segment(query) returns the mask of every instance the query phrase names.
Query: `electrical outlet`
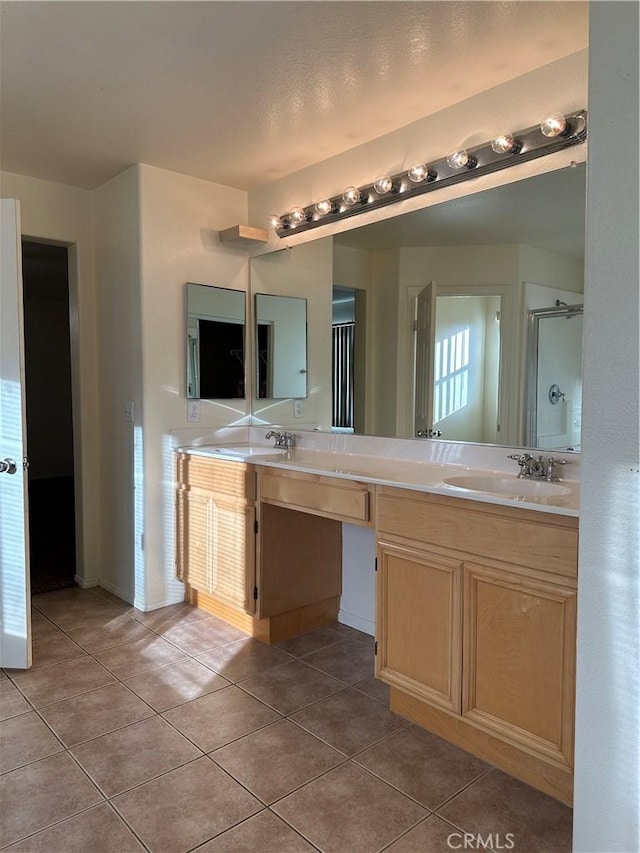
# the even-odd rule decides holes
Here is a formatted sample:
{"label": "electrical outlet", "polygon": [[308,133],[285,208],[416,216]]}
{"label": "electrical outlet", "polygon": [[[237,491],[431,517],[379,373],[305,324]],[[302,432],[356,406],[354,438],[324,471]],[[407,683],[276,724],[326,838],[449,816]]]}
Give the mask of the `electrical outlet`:
{"label": "electrical outlet", "polygon": [[303,418],[303,401],[300,399],[293,399],[293,418]]}
{"label": "electrical outlet", "polygon": [[130,423],[134,423],[134,405],[133,401],[126,401],[124,405],[124,412],[123,410],[124,421]]}
{"label": "electrical outlet", "polygon": [[201,405],[199,400],[189,400],[187,408],[187,422],[199,422],[201,413]]}

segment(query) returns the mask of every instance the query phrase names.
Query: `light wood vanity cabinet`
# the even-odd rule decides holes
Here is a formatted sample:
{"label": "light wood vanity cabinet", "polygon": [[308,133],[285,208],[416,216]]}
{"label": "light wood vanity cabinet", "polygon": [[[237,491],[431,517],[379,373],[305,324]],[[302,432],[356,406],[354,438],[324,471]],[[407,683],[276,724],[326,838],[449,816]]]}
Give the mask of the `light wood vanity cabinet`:
{"label": "light wood vanity cabinet", "polygon": [[381,540],[378,551],[377,629],[378,645],[376,676],[418,698],[459,713],[461,709],[461,591],[462,563],[432,552],[417,545],[392,543]]}
{"label": "light wood vanity cabinet", "polygon": [[254,591],[255,581],[255,474],[251,465],[211,459],[181,453],[178,459],[178,486],[176,494],[176,575],[192,590],[214,596],[223,604],[251,614],[255,611]]}
{"label": "light wood vanity cabinet", "polygon": [[392,709],[565,802],[571,802],[575,676],[575,620],[577,564],[577,519],[390,488],[379,487],[377,501],[378,570],[377,577],[377,676],[392,686]]}
{"label": "light wood vanity cabinet", "polygon": [[350,480],[308,473],[274,469],[264,469],[260,476],[260,499],[271,504],[353,524],[371,526],[375,487],[368,484]]}
{"label": "light wood vanity cabinet", "polygon": [[371,524],[372,487],[341,479],[270,469],[211,457],[179,453],[177,467],[176,512],[176,576],[186,584],[186,599],[267,643],[278,642],[337,619],[342,580],[342,522]]}
{"label": "light wood vanity cabinet", "polygon": [[278,642],[337,619],[342,575],[342,522],[377,527],[376,675],[391,686],[391,709],[564,802],[571,803],[575,674],[575,627],[578,523],[576,518],[301,472],[179,453],[177,476],[177,576],[186,583],[187,599],[265,642]]}

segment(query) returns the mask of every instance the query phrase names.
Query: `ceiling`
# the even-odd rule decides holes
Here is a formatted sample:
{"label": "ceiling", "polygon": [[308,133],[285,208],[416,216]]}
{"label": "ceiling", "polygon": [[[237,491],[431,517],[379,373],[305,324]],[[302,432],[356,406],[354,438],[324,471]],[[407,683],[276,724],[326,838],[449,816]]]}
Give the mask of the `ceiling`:
{"label": "ceiling", "polygon": [[566,168],[463,197],[335,235],[333,240],[338,244],[371,251],[408,247],[479,245],[512,245],[523,244],[580,259],[584,257],[586,165],[582,164],[573,168]]}
{"label": "ceiling", "polygon": [[257,187],[341,152],[588,46],[588,4],[584,2],[474,2],[370,2],[363,0],[261,2],[98,2],[1,2],[0,7],[0,148],[2,169],[92,190],[137,161],[242,189]]}

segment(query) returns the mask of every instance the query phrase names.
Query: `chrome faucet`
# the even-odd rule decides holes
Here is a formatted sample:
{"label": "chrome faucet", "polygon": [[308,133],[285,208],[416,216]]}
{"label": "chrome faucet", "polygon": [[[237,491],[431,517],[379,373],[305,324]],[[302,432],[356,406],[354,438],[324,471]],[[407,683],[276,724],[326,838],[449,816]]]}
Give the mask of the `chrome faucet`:
{"label": "chrome faucet", "polygon": [[560,478],[557,467],[567,464],[567,460],[550,457],[546,459],[540,454],[537,458],[526,452],[511,454],[507,457],[516,461],[520,467],[518,478],[543,479],[552,482],[558,481]]}
{"label": "chrome faucet", "polygon": [[561,479],[556,466],[562,466],[568,464],[568,460],[553,457],[549,457],[547,461],[546,480],[553,482],[558,481]]}
{"label": "chrome faucet", "polygon": [[283,433],[270,430],[265,436],[266,439],[275,438],[275,447],[283,447],[287,449],[293,448],[295,444],[295,436],[290,432],[285,432]]}

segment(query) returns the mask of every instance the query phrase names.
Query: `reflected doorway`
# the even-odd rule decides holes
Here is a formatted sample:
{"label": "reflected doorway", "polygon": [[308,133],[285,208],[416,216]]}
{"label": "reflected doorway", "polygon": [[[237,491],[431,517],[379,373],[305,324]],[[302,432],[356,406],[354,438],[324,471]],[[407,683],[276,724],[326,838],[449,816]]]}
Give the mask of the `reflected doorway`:
{"label": "reflected doorway", "polygon": [[498,438],[501,335],[500,331],[501,297],[497,295],[438,295],[433,282],[416,298],[415,395],[416,435],[429,437],[433,436],[455,441],[496,443]]}
{"label": "reflected doorway", "polygon": [[364,433],[365,416],[366,358],[365,346],[366,340],[366,291],[353,288],[334,286],[332,298],[332,432]]}

